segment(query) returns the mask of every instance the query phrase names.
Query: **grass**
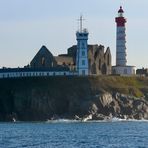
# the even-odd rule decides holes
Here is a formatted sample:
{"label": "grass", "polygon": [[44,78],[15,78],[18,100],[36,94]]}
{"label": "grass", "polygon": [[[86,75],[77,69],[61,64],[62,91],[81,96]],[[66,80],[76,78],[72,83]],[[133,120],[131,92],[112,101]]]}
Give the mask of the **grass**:
{"label": "grass", "polygon": [[95,89],[95,88],[106,91],[113,92],[118,92],[130,95],[134,95],[135,97],[139,97],[144,96],[144,94],[143,90],[146,90],[144,91],[148,92],[148,80],[147,78],[131,77],[114,76],[99,76],[95,77],[90,77],[90,80],[93,88],[91,89]]}
{"label": "grass", "polygon": [[6,89],[10,90],[13,88],[16,90],[20,90],[25,92],[26,88],[28,89],[28,90],[33,88],[37,89],[41,89],[42,91],[51,90],[49,91],[54,92],[58,91],[59,93],[63,91],[66,93],[66,92],[77,93],[82,93],[82,97],[86,91],[90,91],[91,93],[108,92],[117,92],[130,95],[134,95],[136,97],[140,97],[145,95],[143,94],[148,94],[148,78],[132,77],[111,76],[100,76],[80,77],[77,76],[73,77],[68,77],[62,76],[64,77],[48,77],[28,78],[6,79],[0,80],[0,90],[4,90]]}

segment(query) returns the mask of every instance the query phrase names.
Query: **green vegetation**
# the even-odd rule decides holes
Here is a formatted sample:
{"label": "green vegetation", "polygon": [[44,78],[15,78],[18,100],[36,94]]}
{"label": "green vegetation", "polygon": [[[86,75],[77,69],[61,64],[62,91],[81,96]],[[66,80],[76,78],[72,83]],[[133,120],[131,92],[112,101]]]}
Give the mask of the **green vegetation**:
{"label": "green vegetation", "polygon": [[[66,93],[67,92],[72,92],[77,91],[81,89],[81,91],[86,89],[86,88],[91,90],[91,91],[96,93],[96,91],[99,92],[117,92],[125,94],[133,95],[137,97],[143,96],[145,94],[143,93],[148,93],[148,78],[132,77],[111,76],[100,76],[80,77],[76,77],[78,76],[72,77],[66,77],[62,76],[64,77],[48,77],[24,78],[10,79],[6,79],[0,80],[0,92],[3,93],[7,91],[5,90],[17,90],[24,91],[25,94],[27,90],[38,89],[39,89],[43,91],[49,90],[54,93],[59,92],[57,91],[62,90]],[[82,92],[78,92],[76,93],[80,93]]]}
{"label": "green vegetation", "polygon": [[100,76],[96,77],[90,77],[90,79],[93,89],[95,89],[94,87],[103,91],[112,92],[117,92],[125,94],[132,95],[136,97],[140,97],[144,95],[145,92],[148,92],[148,78],[133,77],[129,77],[113,76]]}

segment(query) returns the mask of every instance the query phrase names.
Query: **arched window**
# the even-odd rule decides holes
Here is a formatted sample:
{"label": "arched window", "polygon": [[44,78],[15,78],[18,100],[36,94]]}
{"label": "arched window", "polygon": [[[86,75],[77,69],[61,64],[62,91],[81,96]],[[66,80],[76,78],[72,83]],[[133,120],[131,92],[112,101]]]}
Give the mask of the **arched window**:
{"label": "arched window", "polygon": [[110,63],[110,55],[108,53],[107,60],[107,64],[109,67]]}
{"label": "arched window", "polygon": [[99,70],[101,70],[101,59],[99,59]]}
{"label": "arched window", "polygon": [[45,57],[42,57],[41,62],[42,66],[45,66]]}

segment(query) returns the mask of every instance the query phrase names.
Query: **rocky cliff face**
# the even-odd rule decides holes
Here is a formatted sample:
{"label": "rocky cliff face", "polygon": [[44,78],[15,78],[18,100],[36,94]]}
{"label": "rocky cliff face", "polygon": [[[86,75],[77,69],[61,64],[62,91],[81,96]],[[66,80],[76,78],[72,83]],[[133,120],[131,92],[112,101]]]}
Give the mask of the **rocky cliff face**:
{"label": "rocky cliff face", "polygon": [[[148,108],[147,85],[147,80],[142,81],[136,78],[135,77],[131,83],[127,80],[128,84],[125,84],[125,80],[122,83],[122,87],[118,88],[116,82],[121,83],[121,79],[129,79],[128,78],[104,77],[99,78],[97,77],[51,77],[47,78],[37,78],[15,79],[10,79],[0,80],[0,121],[10,121],[14,119],[21,121],[44,121],[48,119],[62,118],[77,119],[83,120],[84,118],[89,116],[90,119],[97,120],[109,119],[115,117],[126,119],[148,119]],[[141,96],[134,95],[137,91]],[[129,90],[129,92],[126,91]]]}

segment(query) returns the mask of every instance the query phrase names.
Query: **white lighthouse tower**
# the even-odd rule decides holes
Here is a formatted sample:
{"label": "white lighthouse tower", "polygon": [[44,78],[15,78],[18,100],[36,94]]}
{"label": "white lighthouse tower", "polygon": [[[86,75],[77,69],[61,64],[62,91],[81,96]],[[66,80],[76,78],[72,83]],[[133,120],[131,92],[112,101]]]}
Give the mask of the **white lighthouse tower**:
{"label": "white lighthouse tower", "polygon": [[120,5],[120,8],[118,12],[118,17],[115,18],[115,21],[117,25],[116,36],[116,66],[113,66],[112,68],[113,74],[126,75],[131,75],[135,74],[135,66],[128,66],[127,63],[127,58],[126,41],[126,29],[125,25],[127,21],[123,14],[124,14],[124,11]]}
{"label": "white lighthouse tower", "polygon": [[80,75],[88,75],[88,43],[87,45],[88,35],[89,34],[87,30],[87,29],[84,28],[83,30],[83,18],[84,17],[80,16],[80,27],[78,31],[76,32],[77,44],[77,49],[76,64],[76,68],[79,76]]}

